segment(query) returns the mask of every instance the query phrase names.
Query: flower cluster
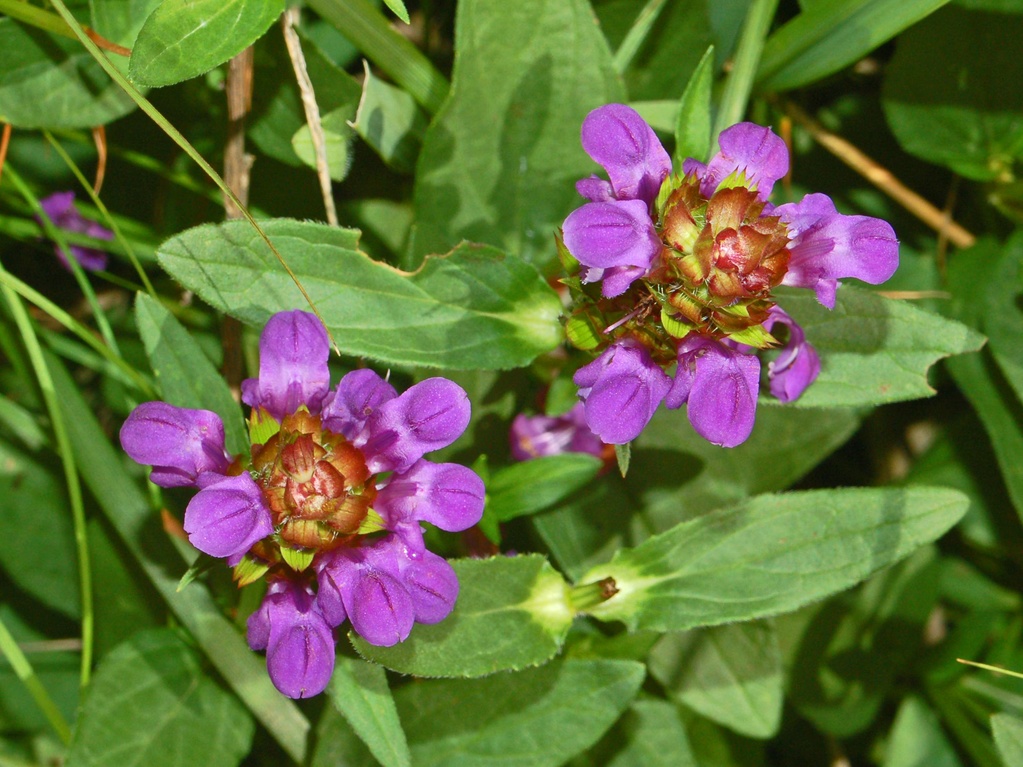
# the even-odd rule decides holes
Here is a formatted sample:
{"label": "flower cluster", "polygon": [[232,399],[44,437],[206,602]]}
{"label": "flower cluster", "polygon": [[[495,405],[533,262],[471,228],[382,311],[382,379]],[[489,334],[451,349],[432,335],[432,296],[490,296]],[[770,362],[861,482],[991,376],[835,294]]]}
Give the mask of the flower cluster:
{"label": "flower cluster", "polygon": [[518,414],[513,421],[510,430],[511,454],[518,462],[540,457],[558,455],[569,452],[586,453],[604,459],[608,457],[608,447],[590,429],[586,423],[583,405],[579,402],[567,412],[559,416],[531,415]]}
{"label": "flower cluster", "polygon": [[414,622],[437,623],[450,613],[460,587],[451,565],[425,548],[421,521],[451,532],[467,529],[481,520],[484,500],[484,484],[474,472],[458,464],[438,464],[422,459],[425,453],[448,446],[464,432],[470,417],[467,393],[448,379],[432,378],[414,385],[402,394],[370,369],[346,374],[332,391],[329,385],[329,340],[317,317],[297,310],[272,316],[261,335],[259,378],[243,381],[242,400],[250,406],[250,455],[231,457],[225,451],[223,423],[213,412],[180,408],[161,402],[143,403],[130,414],[120,433],[122,447],[136,462],[152,466],[151,481],[163,487],[191,486],[199,490],[186,507],[183,525],[191,543],[203,553],[226,559],[241,586],[265,576],[268,586],[261,606],[248,620],[247,640],[254,650],[265,650],[270,678],[282,693],[294,698],[316,695],[326,687],[334,666],[334,629],[347,620],[367,642],[388,647],[407,638]]}
{"label": "flower cluster", "polygon": [[[736,124],[719,135],[720,152],[706,164],[686,159],[681,175],[672,174],[671,161],[650,126],[630,107],[613,103],[590,112],[582,126],[582,147],[609,174],[607,181],[594,176],[578,182],[577,191],[589,201],[569,215],[563,226],[563,247],[580,265],[576,307],[566,322],[569,339],[579,347],[600,354],[574,375],[589,427],[605,442],[622,445],[639,435],[662,401],[669,409],[685,406],[694,429],[711,443],[733,448],[752,432],[761,375],[760,350],[776,350],[767,371],[770,393],[786,403],[799,397],[820,372],[820,360],[797,323],[776,304],[771,290],[781,285],[813,289],[820,304],[833,309],[839,278],[854,277],[876,285],[888,279],[898,267],[898,244],[892,227],[880,219],[839,214],[826,194],[810,194],[798,202],[774,206],[768,201],[773,185],[789,171],[787,146],[770,129],[749,123]],[[599,296],[583,286],[599,282]],[[665,371],[676,365],[673,378]]]}
{"label": "flower cluster", "polygon": [[[97,223],[83,218],[74,205],[75,192],[68,191],[55,193],[41,200],[40,204],[44,213],[55,226],[68,232],[82,234],[98,239],[112,240],[114,236],[113,232]],[[93,248],[74,245],[70,245],[71,256],[85,269],[93,271],[106,269],[108,257],[104,251]],[[55,244],[54,249],[56,256],[64,267],[70,270],[71,266],[65,251]]]}

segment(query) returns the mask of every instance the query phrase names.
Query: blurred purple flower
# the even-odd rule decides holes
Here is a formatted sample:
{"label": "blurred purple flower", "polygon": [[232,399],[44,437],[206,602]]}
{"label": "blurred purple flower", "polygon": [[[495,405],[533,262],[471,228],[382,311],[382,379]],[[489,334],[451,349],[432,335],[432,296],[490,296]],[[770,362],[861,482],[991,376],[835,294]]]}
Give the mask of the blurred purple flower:
{"label": "blurred purple flower", "polygon": [[586,423],[584,406],[581,402],[576,404],[565,414],[553,417],[540,415],[533,416],[517,415],[512,423],[510,433],[511,453],[516,460],[523,461],[539,457],[557,455],[568,452],[587,453],[601,458],[605,457],[605,445],[592,431]]}
{"label": "blurred purple flower", "polygon": [[[582,282],[602,281],[600,298],[581,297],[578,311],[587,328],[595,316],[606,319],[598,358],[575,375],[588,426],[605,442],[619,444],[638,437],[662,399],[670,409],[685,405],[694,430],[715,444],[731,447],[745,442],[754,425],[761,366],[756,351],[781,348],[767,370],[771,394],[786,402],[797,399],[819,374],[821,361],[796,322],[776,305],[771,290],[781,284],[812,289],[823,306],[834,308],[838,279],[854,277],[876,285],[888,279],[898,267],[898,244],[891,226],[878,218],[840,215],[826,194],[810,194],[798,202],[774,207],[767,201],[775,183],[789,171],[787,146],[770,129],[745,122],[728,128],[719,135],[720,150],[706,165],[691,158],[683,163],[683,176],[671,176],[670,162],[652,130],[633,109],[613,103],[592,111],[582,125],[582,147],[608,172],[609,182],[593,177],[579,182],[576,189],[589,201],[568,216],[563,227],[563,244],[580,263]],[[663,371],[677,364],[673,382]],[[781,341],[770,333],[778,329]]]}
{"label": "blurred purple flower", "polygon": [[[74,205],[75,192],[56,192],[41,200],[40,204],[45,214],[55,226],[68,232],[82,234],[98,239],[111,240],[115,237],[113,232],[95,222],[83,218]],[[69,245],[71,254],[84,269],[95,271],[105,269],[108,261],[107,253],[99,249],[74,245]],[[66,269],[71,269],[66,253],[56,243],[54,247],[56,256]]]}
{"label": "blurred purple flower", "polygon": [[333,629],[347,620],[370,643],[388,645],[406,639],[414,622],[434,623],[449,615],[458,593],[458,580],[448,562],[425,549],[421,525],[424,521],[447,531],[465,530],[480,521],[485,487],[475,472],[456,464],[436,464],[422,458],[427,452],[447,446],[462,434],[469,422],[469,402],[464,390],[446,379],[433,378],[414,385],[401,395],[375,372],[360,369],[344,376],[334,391],[329,389],[329,341],[316,316],[296,310],[272,316],[261,335],[260,377],[242,382],[243,400],[253,408],[252,423],[264,441],[252,445],[251,456],[232,459],[225,453],[223,427],[219,417],[208,411],[183,409],[159,402],[143,403],[130,414],[121,431],[121,444],[132,459],[154,467],[150,479],[164,487],[192,486],[199,489],[186,508],[184,527],[193,546],[212,556],[226,558],[241,582],[265,573],[270,587],[261,607],[248,621],[250,647],[266,651],[269,675],[279,690],[290,697],[306,697],[323,691],[334,664]]}

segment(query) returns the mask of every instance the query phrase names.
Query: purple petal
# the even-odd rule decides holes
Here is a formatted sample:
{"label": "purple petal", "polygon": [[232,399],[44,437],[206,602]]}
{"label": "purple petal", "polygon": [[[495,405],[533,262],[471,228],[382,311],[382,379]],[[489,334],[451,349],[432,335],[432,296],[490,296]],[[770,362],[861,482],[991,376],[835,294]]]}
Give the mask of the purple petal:
{"label": "purple petal", "polygon": [[586,421],[590,429],[607,444],[624,444],[638,436],[646,425],[672,385],[670,379],[652,359],[644,347],[618,342],[610,347],[594,361],[578,370],[573,379],[580,388],[579,394],[584,404]]}
{"label": "purple petal", "polygon": [[229,557],[246,551],[255,543],[273,532],[272,518],[263,498],[262,491],[248,473],[237,476],[226,477],[201,489],[191,500],[187,506],[184,518],[184,528],[192,545],[201,551],[215,557]]}
{"label": "purple petal", "polygon": [[283,694],[293,698],[311,697],[324,690],[333,672],[335,656],[333,632],[320,613],[309,588],[284,581],[272,582],[258,611],[249,618],[247,636],[251,648],[256,650],[266,648],[268,673],[276,688]]}
{"label": "purple petal", "polygon": [[459,592],[459,582],[454,570],[446,560],[428,551],[425,551],[414,559],[407,559],[408,564],[403,568],[405,584],[412,601],[417,622],[428,624],[438,623],[449,615],[453,608]]}
{"label": "purple petal", "polygon": [[452,381],[442,378],[431,378],[414,385],[398,397],[384,403],[368,420],[367,427],[369,438],[362,447],[369,469],[373,472],[388,471],[405,472],[426,453],[451,445],[465,430],[470,420],[470,403],[464,390]]}
{"label": "purple petal", "polygon": [[378,646],[391,646],[406,639],[411,631],[415,618],[415,607],[405,585],[389,572],[375,569],[365,569],[360,572],[357,582],[346,600],[346,607],[354,629],[365,641]]}
{"label": "purple petal", "polygon": [[344,606],[342,592],[345,583],[354,582],[358,571],[358,563],[340,554],[340,549],[317,556],[316,564],[318,588],[316,596],[318,607],[330,626],[339,626],[347,619],[347,613]]}
{"label": "purple petal", "polygon": [[645,203],[635,200],[589,203],[573,211],[564,222],[563,237],[565,246],[580,263],[586,266],[601,268],[624,266],[640,267],[647,269],[662,247]]}
{"label": "purple petal", "polygon": [[69,228],[82,218],[73,205],[76,194],[72,191],[54,193],[40,200],[40,206],[49,219],[57,226],[63,228]]}
{"label": "purple petal", "polygon": [[607,171],[616,196],[620,200],[635,199],[650,203],[655,198],[664,179],[671,171],[670,159],[654,132],[636,111],[624,104],[609,104],[591,111],[584,120],[581,131],[581,139],[584,150]]}
{"label": "purple petal", "polygon": [[121,444],[126,453],[139,464],[154,466],[150,479],[156,484],[163,487],[195,486],[200,475],[205,473],[224,474],[231,463],[224,449],[224,429],[220,416],[210,411],[179,408],[163,402],[145,402],[135,408],[125,421],[120,431]]}
{"label": "purple petal", "polygon": [[420,520],[430,523],[444,530],[452,532],[464,530],[479,522],[483,512],[485,489],[483,482],[472,470],[455,463],[436,464],[421,458],[406,473],[393,476],[390,482],[378,493],[374,506],[387,520],[404,521]]}
{"label": "purple petal", "polygon": [[373,371],[368,369],[351,371],[341,379],[333,395],[323,408],[323,423],[326,428],[351,440],[355,439],[364,429],[367,421],[382,404],[398,397],[395,388]]}
{"label": "purple petal", "polygon": [[787,224],[792,241],[789,246],[790,258],[788,270],[782,284],[814,289],[821,304],[834,308],[837,279],[852,277],[873,284],[879,284],[890,278],[898,268],[898,241],[891,226],[881,219],[864,216],[849,216],[838,214],[832,201],[825,194],[810,194],[799,202],[778,206],[775,212]]}
{"label": "purple petal", "polygon": [[734,125],[720,133],[719,140],[720,150],[710,161],[701,179],[701,192],[709,198],[721,182],[737,171],[744,173],[751,187],[755,186],[760,200],[767,200],[775,182],[785,176],[789,168],[789,156],[785,142],[768,128],[746,122]]}
{"label": "purple petal", "polygon": [[510,432],[511,449],[514,459],[522,461],[544,456],[556,455],[567,452],[580,452],[602,457],[604,445],[586,424],[584,406],[580,401],[565,415],[555,417],[518,415],[513,421]]}
{"label": "purple petal", "polygon": [[789,339],[779,356],[767,365],[771,394],[783,402],[790,402],[798,398],[803,392],[817,377],[820,371],[820,360],[813,346],[806,342],[804,330],[785,312],[776,306],[770,309],[768,318],[763,325],[770,333],[775,324],[783,324],[789,329]]}
{"label": "purple petal", "polygon": [[606,298],[613,298],[623,294],[635,280],[640,279],[647,271],[649,267],[618,266],[603,270],[601,292]]}
{"label": "purple petal", "polygon": [[713,444],[733,448],[746,440],[751,432],[755,421],[757,395],[759,390],[760,360],[756,357],[728,347],[714,340],[697,337],[680,344],[676,386],[667,400],[670,407],[677,407],[686,401],[688,417],[696,432]]}
{"label": "purple petal", "polygon": [[248,379],[242,382],[242,400],[253,408],[262,407],[278,420],[305,405],[314,415],[319,413],[322,402],[329,390],[329,342],[327,334],[320,320],[312,313],[295,311],[277,313],[269,319],[260,337],[260,367],[258,379]]}
{"label": "purple petal", "polygon": [[606,202],[615,199],[612,186],[609,182],[594,175],[576,182],[576,189],[579,194],[591,202]]}
{"label": "purple petal", "polygon": [[[40,204],[43,211],[55,226],[68,232],[85,234],[98,239],[112,240],[114,236],[112,231],[95,222],[83,218],[73,204],[75,195],[73,191],[55,193],[41,200]],[[108,259],[107,253],[98,249],[75,245],[70,245],[70,249],[73,256],[83,268],[94,271],[105,269]],[[64,267],[70,269],[67,253],[55,244],[54,252]]]}

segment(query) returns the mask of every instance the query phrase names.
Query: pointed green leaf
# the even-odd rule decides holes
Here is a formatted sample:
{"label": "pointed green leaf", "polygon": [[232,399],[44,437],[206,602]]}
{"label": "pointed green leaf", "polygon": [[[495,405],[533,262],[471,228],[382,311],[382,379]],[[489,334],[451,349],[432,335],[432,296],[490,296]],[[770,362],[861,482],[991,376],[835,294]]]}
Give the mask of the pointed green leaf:
{"label": "pointed green leaf", "polygon": [[158,383],[163,400],[178,407],[211,410],[220,416],[224,424],[228,452],[236,455],[248,449],[247,433],[238,403],[234,399],[224,379],[189,333],[164,306],[149,296],[141,293],[136,295],[135,316],[139,333]]}
{"label": "pointed green leaf", "polygon": [[257,40],[285,9],[282,0],[164,0],[146,20],[138,34],[129,62],[128,76],[137,84],[152,87],[166,86],[198,76],[227,61]]}
{"label": "pointed green leaf", "polygon": [[653,537],[633,549],[622,549],[609,564],[593,567],[581,580],[584,584],[612,576],[620,592],[589,611],[600,620],[622,620],[631,629],[677,630],[758,618],[793,610],[856,584],[875,571],[900,560],[920,546],[936,539],[962,517],[969,499],[957,491],[933,488],[913,488],[905,490],[857,489],[800,492],[756,497],[738,506],[711,513]]}
{"label": "pointed green leaf", "polygon": [[407,640],[391,647],[377,647],[352,634],[353,644],[362,656],[396,671],[423,676],[476,677],[507,669],[518,669],[545,662],[558,652],[575,614],[567,599],[568,585],[541,555],[498,557],[481,560],[464,559],[451,562],[459,578],[460,590],[453,612],[440,623],[433,625],[417,624]]}
{"label": "pointed green leaf", "polygon": [[944,734],[939,718],[919,697],[906,697],[900,706],[894,722],[883,765],[887,767],[963,767],[955,749]]}
{"label": "pointed green leaf", "polygon": [[711,149],[711,90],[715,65],[714,46],[709,46],[691,77],[681,98],[674,132],[676,141],[674,156],[675,165],[681,173],[682,163],[689,158],[693,158],[701,162],[708,161]]}
{"label": "pointed green leaf", "polygon": [[607,735],[589,754],[594,765],[600,764],[609,767],[697,767],[686,732],[675,704],[660,699],[637,699]]}
{"label": "pointed green leaf", "polygon": [[997,749],[1006,767],[1018,767],[1023,764],[1023,721],[1019,718],[1006,713],[999,713],[991,717],[991,724]]}
{"label": "pointed green leaf", "polygon": [[438,680],[424,681],[401,688],[395,697],[417,767],[558,767],[597,741],[628,705],[637,692],[646,672],[642,664],[632,661],[588,660],[567,660],[512,674],[504,673],[473,681]]}
{"label": "pointed green leaf", "polygon": [[463,239],[486,243],[505,249],[542,268],[556,258],[553,234],[565,217],[580,201],[573,184],[598,169],[579,145],[579,129],[587,112],[605,103],[624,100],[623,89],[613,69],[607,44],[586,0],[519,0],[510,14],[505,0],[466,0],[457,4],[455,62],[450,94],[426,133],[418,167],[415,190],[416,221],[413,265],[429,252],[444,252]]}
{"label": "pointed green leaf", "polygon": [[16,22],[9,18],[0,18],[0,50],[3,54],[0,70],[0,120],[19,128],[85,128],[108,123],[132,111],[136,105],[103,72],[99,66],[77,41],[62,37]]}
{"label": "pointed green leaf", "polygon": [[670,696],[706,717],[727,727],[740,734],[756,738],[769,738],[777,733],[781,720],[783,697],[783,669],[777,635],[772,624],[764,621],[752,621],[696,630],[679,634],[666,634],[650,653],[650,674],[665,686]]}
{"label": "pointed green leaf", "polygon": [[767,40],[757,74],[758,87],[771,91],[784,91],[814,82],[853,63],[946,3],[949,0],[823,0],[812,4],[800,14],[772,34]]}
{"label": "pointed green leaf", "polygon": [[238,764],[249,751],[255,726],[246,709],[204,671],[199,656],[171,629],[142,631],[107,655],[98,668],[81,711],[65,763],[69,767],[193,767],[198,764],[228,767]]}
{"label": "pointed green leaf", "polygon": [[805,330],[807,339],[822,357],[822,369],[819,377],[794,404],[803,407],[826,407],[871,405],[930,396],[935,392],[927,381],[928,370],[938,359],[979,349],[984,341],[982,336],[964,325],[918,308],[908,302],[888,299],[871,291],[845,284],[840,288],[834,311],[819,305],[811,291],[779,291],[782,305]]}
{"label": "pointed green leaf", "polygon": [[[338,109],[321,115],[321,126],[324,136],[324,147],[329,177],[334,181],[339,182],[345,179],[350,169],[353,160],[352,145],[355,134],[348,122],[355,114],[355,104],[344,106]],[[311,132],[308,124],[303,124],[291,138],[291,145],[297,157],[311,169],[317,169],[317,159]]]}
{"label": "pointed green leaf", "polygon": [[371,70],[366,65],[363,83],[363,90],[357,113],[352,127],[377,153],[387,164],[400,172],[413,173],[427,126],[427,119],[413,98],[405,91],[388,84],[372,74]]}
{"label": "pointed green leaf", "polygon": [[[262,225],[310,296],[342,351],[355,356],[365,356],[389,363],[461,369],[506,368],[525,365],[560,342],[560,301],[535,268],[514,256],[489,247],[463,244],[446,256],[430,257],[416,273],[406,273],[374,260],[358,250],[358,231],[284,219],[271,219]],[[214,307],[259,328],[274,312],[309,307],[304,297],[262,239],[247,223],[241,221],[192,228],[163,243],[156,252],[162,266],[185,286],[193,290]]]}
{"label": "pointed green leaf", "polygon": [[567,453],[559,455],[545,456],[508,466],[494,472],[487,486],[487,509],[500,522],[541,511],[577,491],[593,479],[603,464],[596,456],[578,453]]}
{"label": "pointed green leaf", "polygon": [[335,706],[384,767],[408,767],[411,759],[408,746],[388,684],[386,674],[382,667],[357,659],[339,656],[327,692]]}

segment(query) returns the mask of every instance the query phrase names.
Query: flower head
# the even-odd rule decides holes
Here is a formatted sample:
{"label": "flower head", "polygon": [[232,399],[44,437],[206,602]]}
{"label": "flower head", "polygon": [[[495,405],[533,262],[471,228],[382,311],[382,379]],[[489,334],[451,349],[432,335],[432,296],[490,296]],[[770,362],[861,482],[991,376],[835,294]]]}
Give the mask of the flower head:
{"label": "flower head", "polygon": [[[706,165],[692,158],[684,162],[682,175],[673,175],[665,152],[643,119],[626,105],[613,104],[593,110],[583,122],[582,146],[607,171],[610,182],[586,178],[576,188],[589,201],[569,215],[563,224],[563,246],[581,264],[578,301],[570,320],[599,331],[585,335],[585,348],[599,352],[598,358],[575,373],[587,423],[604,442],[629,442],[641,432],[662,400],[670,408],[685,406],[695,430],[713,443],[731,447],[744,442],[753,428],[761,371],[757,351],[780,349],[780,353],[766,368],[772,394],[785,402],[796,399],[818,375],[821,362],[799,325],[777,305],[772,291],[781,284],[812,289],[823,306],[834,308],[838,279],[854,277],[876,285],[888,279],[898,266],[898,244],[891,226],[878,218],[840,215],[826,194],[810,194],[800,201],[774,207],[768,200],[774,184],[788,172],[788,152],[784,142],[767,128],[744,122],[720,133],[720,150]],[[582,286],[600,281],[600,296]],[[675,364],[674,381],[665,373]]]}
{"label": "flower head", "polygon": [[434,378],[418,383],[400,395],[387,381],[368,369],[348,373],[331,392],[327,362],[330,350],[326,333],[316,316],[295,310],[272,316],[261,335],[259,377],[242,382],[243,400],[252,407],[250,455],[227,457],[221,420],[209,411],[181,409],[161,402],[143,403],[129,416],[121,430],[122,447],[135,461],[153,466],[152,481],[166,487],[191,486],[199,489],[185,511],[184,528],[193,546],[232,565],[240,586],[265,576],[269,585],[262,606],[248,621],[250,647],[266,651],[269,675],[279,690],[290,697],[306,697],[323,691],[335,663],[333,630],[347,620],[370,643],[389,645],[406,639],[415,622],[434,623],[448,616],[458,594],[458,580],[448,562],[425,549],[421,522],[452,532],[466,529],[480,521],[485,490],[479,476],[461,465],[429,462],[423,455],[457,440],[469,422],[469,402],[464,390],[446,379]]}
{"label": "flower head", "polygon": [[[95,222],[83,218],[74,205],[75,192],[68,191],[55,193],[41,200],[40,204],[45,214],[55,226],[68,232],[82,234],[98,239],[112,240],[114,236],[113,232]],[[108,258],[106,252],[95,248],[73,245],[69,247],[72,256],[85,269],[94,271],[105,269]],[[56,257],[67,270],[71,268],[67,254],[58,244],[54,246]]]}

